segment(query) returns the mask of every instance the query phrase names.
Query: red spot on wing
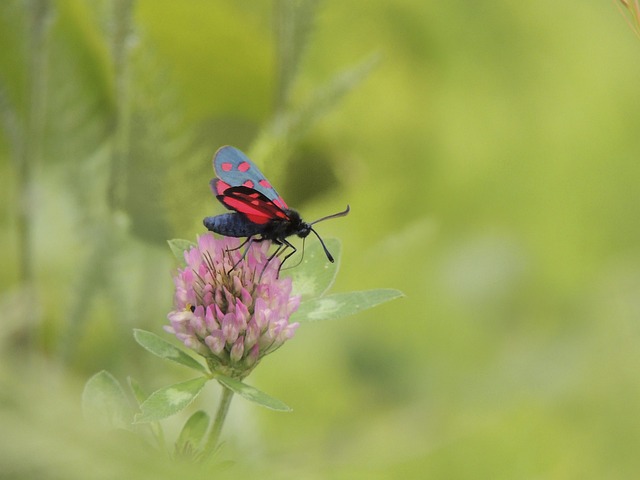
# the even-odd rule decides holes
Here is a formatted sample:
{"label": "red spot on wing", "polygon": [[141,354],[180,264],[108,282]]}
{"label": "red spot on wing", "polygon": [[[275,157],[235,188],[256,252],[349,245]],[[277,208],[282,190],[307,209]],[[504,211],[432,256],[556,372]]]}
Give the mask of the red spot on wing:
{"label": "red spot on wing", "polygon": [[245,172],[251,168],[251,165],[247,162],[243,162],[238,165],[238,170],[241,172]]}
{"label": "red spot on wing", "polygon": [[275,213],[277,217],[281,218],[282,219],[288,220],[289,219],[288,215],[284,212],[282,210],[278,209]]}
{"label": "red spot on wing", "polygon": [[250,188],[254,188],[254,182],[251,180],[246,180],[242,185],[247,187]]}
{"label": "red spot on wing", "polygon": [[258,184],[264,188],[269,189],[273,188],[269,182],[265,179],[261,179]]}
{"label": "red spot on wing", "polygon": [[224,162],[220,164],[223,171],[231,171],[233,167],[233,164],[229,162]]}
{"label": "red spot on wing", "polygon": [[223,181],[218,179],[215,179],[215,191],[217,195],[223,194],[229,187],[230,189],[230,185]]}

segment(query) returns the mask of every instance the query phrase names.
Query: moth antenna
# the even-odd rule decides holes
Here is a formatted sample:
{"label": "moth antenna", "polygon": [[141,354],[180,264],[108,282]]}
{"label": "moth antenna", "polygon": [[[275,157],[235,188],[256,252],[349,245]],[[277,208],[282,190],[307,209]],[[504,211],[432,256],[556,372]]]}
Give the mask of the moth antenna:
{"label": "moth antenna", "polygon": [[344,211],[323,217],[310,223],[309,225],[312,225],[328,219],[345,216],[349,213],[350,209],[350,207],[348,204],[346,208]]}
{"label": "moth antenna", "polygon": [[[319,234],[312,228],[310,226],[310,230],[316,235],[320,242],[323,248],[328,260],[332,263],[334,263],[334,259],[331,254],[328,250]],[[333,215],[324,218],[331,218],[337,215]],[[348,212],[348,209],[345,211]]]}
{"label": "moth antenna", "polygon": [[333,218],[345,216],[350,212],[350,207],[348,204],[344,211],[329,215],[321,218],[310,223],[309,226],[310,230],[316,235],[320,242],[323,248],[328,260],[332,263],[334,263],[334,258],[328,250],[324,242],[320,236],[311,226],[312,225],[325,220]]}

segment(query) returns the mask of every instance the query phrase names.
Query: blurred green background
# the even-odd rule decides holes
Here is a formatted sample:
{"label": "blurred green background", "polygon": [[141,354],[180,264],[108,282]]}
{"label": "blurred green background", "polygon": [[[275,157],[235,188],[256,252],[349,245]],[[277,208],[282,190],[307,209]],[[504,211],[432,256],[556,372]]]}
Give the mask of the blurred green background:
{"label": "blurred green background", "polygon": [[[176,237],[192,239],[203,230],[201,218],[223,211],[210,193],[211,157],[219,146],[230,143],[248,152],[307,221],[352,205],[349,217],[318,225],[321,236],[341,238],[344,252],[335,292],[382,287],[401,288],[407,297],[343,321],[303,324],[292,341],[262,364],[248,382],[293,406],[293,414],[274,413],[236,397],[225,430],[220,458],[234,463],[218,475],[251,478],[550,478],[636,478],[640,471],[640,235],[638,189],[640,182],[640,42],[613,1],[350,1],[148,0],[129,1],[11,0],[0,2],[0,156],[1,238],[0,478],[212,478],[190,465],[166,462],[83,425],[80,407],[81,384],[95,372],[106,368],[124,383],[130,374],[150,390],[189,378],[190,373],[152,357],[133,342],[132,327],[160,333],[172,304],[172,257],[165,240]],[[213,412],[218,392],[211,384],[196,406]],[[167,421],[170,439],[184,417]]]}

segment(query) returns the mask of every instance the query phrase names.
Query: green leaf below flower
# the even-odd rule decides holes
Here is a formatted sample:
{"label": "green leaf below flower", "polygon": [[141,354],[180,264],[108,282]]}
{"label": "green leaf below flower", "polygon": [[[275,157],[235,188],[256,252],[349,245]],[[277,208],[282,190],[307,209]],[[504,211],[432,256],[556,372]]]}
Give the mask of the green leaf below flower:
{"label": "green leaf below flower", "polygon": [[352,315],[405,295],[401,292],[393,289],[376,289],[374,290],[360,291],[335,294],[309,300],[303,301],[297,311],[291,316],[291,321],[307,321],[330,320],[337,319]]}
{"label": "green leaf below flower", "polygon": [[310,242],[304,253],[304,257],[300,265],[285,272],[285,276],[291,277],[293,288],[293,295],[301,295],[302,299],[306,299],[318,297],[322,295],[331,287],[335,280],[339,267],[341,255],[341,244],[339,240],[334,238],[328,238],[324,242],[334,258],[335,264],[328,261],[320,242]]}
{"label": "green leaf below flower", "polygon": [[176,442],[175,447],[176,453],[184,457],[192,458],[197,451],[198,451],[209,426],[210,418],[206,412],[200,410],[194,413],[186,422]]}
{"label": "green leaf below flower", "polygon": [[278,411],[289,412],[293,410],[291,408],[281,401],[272,397],[261,391],[238,380],[222,375],[216,375],[216,380],[224,386],[228,388],[235,393],[250,401],[267,408]]}
{"label": "green leaf below flower", "polygon": [[103,370],[90,378],[85,385],[82,397],[82,406],[83,412],[86,418],[104,428],[111,429],[130,429],[133,412],[125,393],[118,380],[108,372]]}
{"label": "green leaf below flower", "polygon": [[135,416],[135,423],[143,423],[161,420],[179,412],[188,406],[198,395],[209,378],[205,377],[199,377],[194,379],[164,387],[151,394],[140,406],[141,412]]}
{"label": "green leaf below flower", "polygon": [[194,246],[196,244],[188,240],[182,239],[172,239],[167,241],[172,252],[179,262],[183,265],[185,265],[184,252]]}
{"label": "green leaf below flower", "polygon": [[[138,407],[145,401],[148,396],[148,394],[142,387],[137,380],[129,376],[127,379],[130,388],[136,400]],[[163,429],[159,422],[149,422],[147,425],[150,429],[160,449],[165,451],[165,441]]]}
{"label": "green leaf below flower", "polygon": [[139,329],[134,329],[134,337],[138,344],[139,344],[148,351],[161,358],[167,359],[205,374],[209,374],[207,370],[204,366],[180,349],[157,335],[151,332]]}
{"label": "green leaf below flower", "polygon": [[129,376],[127,379],[130,388],[138,404],[139,405],[144,402],[148,395],[143,389],[137,380]]}

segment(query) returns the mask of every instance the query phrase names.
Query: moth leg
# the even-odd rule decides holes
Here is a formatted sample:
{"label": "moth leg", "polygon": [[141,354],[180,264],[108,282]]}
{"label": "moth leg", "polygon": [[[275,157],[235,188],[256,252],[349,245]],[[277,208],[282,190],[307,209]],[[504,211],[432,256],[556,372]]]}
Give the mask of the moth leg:
{"label": "moth leg", "polygon": [[280,264],[278,271],[278,276],[285,262],[293,255],[297,252],[297,248],[286,239],[282,239],[281,244],[274,254],[281,254],[285,252],[289,247],[292,251],[286,254]]}
{"label": "moth leg", "polygon": [[284,246],[283,243],[278,240],[273,240],[272,242],[277,245],[277,247],[275,251],[269,256],[267,260],[267,264],[275,257],[279,255],[283,249]]}
{"label": "moth leg", "polygon": [[[268,239],[263,237],[255,238],[250,236],[239,246],[227,251],[232,251],[237,250],[241,248],[246,245],[246,246],[241,257],[233,266],[227,273],[228,274],[236,268],[239,264],[239,263],[245,259],[250,248],[253,243],[259,243]],[[266,266],[270,262],[274,255],[272,255],[267,259]],[[280,250],[281,243],[278,248]],[[275,253],[279,252],[277,249]],[[261,273],[260,277],[263,275]]]}
{"label": "moth leg", "polygon": [[[292,268],[294,268],[300,265],[304,259],[305,245],[306,238],[304,238],[303,241],[302,250],[302,254],[298,262],[295,264],[289,267],[287,267],[287,269]],[[285,260],[295,253],[295,249],[294,251],[286,257]],[[284,263],[284,262],[285,261],[281,262]]]}
{"label": "moth leg", "polygon": [[234,251],[239,249],[246,245],[246,247],[243,252],[241,257],[233,266],[227,273],[227,275],[231,273],[239,264],[241,262],[245,259],[250,248],[253,242],[262,242],[263,238],[258,239],[254,239],[254,238],[250,236],[243,242],[237,247],[226,250],[229,251]]}
{"label": "moth leg", "polygon": [[[258,281],[260,281],[264,272],[269,264],[275,257],[280,255],[283,252],[290,246],[290,247],[294,248],[289,242],[285,240],[273,239],[272,242],[277,245],[276,249],[268,258],[263,268]],[[277,277],[279,277],[280,270],[282,266],[282,262],[278,268]],[[255,241],[261,241],[266,239],[262,238]]]}
{"label": "moth leg", "polygon": [[[228,252],[238,250],[242,248],[244,246],[249,242],[250,242],[252,238],[253,237],[249,236],[238,246],[233,248],[227,249]],[[244,259],[244,256],[243,257]]]}

